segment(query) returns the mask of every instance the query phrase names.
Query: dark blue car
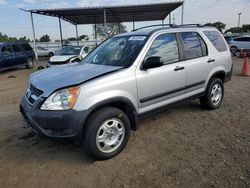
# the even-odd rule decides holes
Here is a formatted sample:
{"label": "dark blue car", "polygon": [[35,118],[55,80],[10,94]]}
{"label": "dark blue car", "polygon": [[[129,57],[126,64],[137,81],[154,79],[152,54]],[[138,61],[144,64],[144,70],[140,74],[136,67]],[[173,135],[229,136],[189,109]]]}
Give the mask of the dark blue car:
{"label": "dark blue car", "polygon": [[27,43],[7,42],[0,42],[0,71],[10,68],[17,67],[25,66],[28,69],[32,69],[34,66],[35,54],[33,50],[29,44]]}

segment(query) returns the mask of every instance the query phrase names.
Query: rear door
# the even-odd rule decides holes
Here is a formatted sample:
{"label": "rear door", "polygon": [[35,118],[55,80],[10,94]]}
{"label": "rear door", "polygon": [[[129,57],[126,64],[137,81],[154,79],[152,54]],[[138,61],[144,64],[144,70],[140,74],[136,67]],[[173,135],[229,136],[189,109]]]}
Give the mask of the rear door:
{"label": "rear door", "polygon": [[214,63],[214,60],[209,57],[208,52],[207,45],[199,34],[199,33],[191,31],[192,32],[183,32],[179,33],[182,41],[183,50],[186,67],[187,80],[187,84],[186,89],[187,89],[187,93],[194,92],[193,94],[197,94],[201,92],[201,88],[204,88],[205,84],[206,81],[209,73],[212,68],[212,64]]}
{"label": "rear door", "polygon": [[2,47],[1,54],[2,54],[1,57],[1,67],[5,69],[6,68],[13,66],[13,50],[11,46],[9,45],[5,45]]}
{"label": "rear door", "polygon": [[177,97],[185,93],[186,80],[186,76],[185,63],[180,61],[180,50],[178,45],[177,38],[175,33],[169,33],[160,35],[154,40],[147,53],[145,58],[145,61],[148,57],[159,56],[163,59],[164,65],[160,67],[143,70],[139,69],[136,73],[138,93],[139,100],[140,114],[145,112],[167,104],[176,101]]}
{"label": "rear door", "polygon": [[15,44],[12,45],[13,51],[13,66],[22,65],[20,64],[25,64],[26,62],[26,57],[20,46],[21,45]]}

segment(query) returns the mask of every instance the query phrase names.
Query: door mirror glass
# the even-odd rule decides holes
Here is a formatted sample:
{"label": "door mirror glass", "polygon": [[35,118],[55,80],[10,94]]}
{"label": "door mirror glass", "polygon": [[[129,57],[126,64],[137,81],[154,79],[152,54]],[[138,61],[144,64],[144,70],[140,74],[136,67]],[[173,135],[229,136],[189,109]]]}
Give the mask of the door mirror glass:
{"label": "door mirror glass", "polygon": [[142,70],[146,70],[148,69],[155,68],[163,66],[164,63],[162,58],[159,56],[151,56],[153,57],[148,57],[142,64]]}

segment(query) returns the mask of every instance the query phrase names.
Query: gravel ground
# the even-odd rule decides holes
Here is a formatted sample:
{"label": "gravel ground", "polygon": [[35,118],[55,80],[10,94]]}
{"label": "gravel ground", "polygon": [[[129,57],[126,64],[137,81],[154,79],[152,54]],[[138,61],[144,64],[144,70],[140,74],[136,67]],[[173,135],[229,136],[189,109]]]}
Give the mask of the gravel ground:
{"label": "gravel ground", "polygon": [[32,70],[18,69],[0,73],[0,187],[98,187],[207,187],[250,187],[250,77],[239,76],[242,65],[243,59],[234,59],[234,74],[231,82],[225,84],[225,96],[223,104],[220,109],[213,111],[206,111],[201,108],[198,100],[177,108],[141,120],[138,131],[132,133],[130,140],[124,151],[114,158],[106,161],[94,161],[87,157],[85,151],[80,148],[75,148],[73,144],[41,138],[32,133],[23,120],[18,110],[18,105],[27,85],[28,77]]}

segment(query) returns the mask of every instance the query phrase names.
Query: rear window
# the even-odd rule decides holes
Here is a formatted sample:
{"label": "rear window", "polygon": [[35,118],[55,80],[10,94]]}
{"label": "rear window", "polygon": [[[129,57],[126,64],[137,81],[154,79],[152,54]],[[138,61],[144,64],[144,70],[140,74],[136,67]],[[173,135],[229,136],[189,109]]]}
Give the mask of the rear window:
{"label": "rear window", "polygon": [[31,51],[32,49],[30,45],[28,44],[22,44],[23,49],[26,51]]}
{"label": "rear window", "polygon": [[227,47],[222,37],[221,36],[218,31],[204,31],[204,33],[212,43],[216,49],[220,52],[227,51]]}
{"label": "rear window", "polygon": [[239,38],[235,38],[234,41],[246,42],[250,42],[250,37],[243,37]]}
{"label": "rear window", "polygon": [[207,48],[205,43],[199,35],[198,33],[194,32],[184,32],[180,34],[183,41],[184,49],[186,57],[186,60],[202,57],[207,55]]}

